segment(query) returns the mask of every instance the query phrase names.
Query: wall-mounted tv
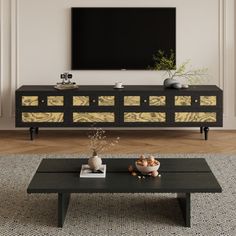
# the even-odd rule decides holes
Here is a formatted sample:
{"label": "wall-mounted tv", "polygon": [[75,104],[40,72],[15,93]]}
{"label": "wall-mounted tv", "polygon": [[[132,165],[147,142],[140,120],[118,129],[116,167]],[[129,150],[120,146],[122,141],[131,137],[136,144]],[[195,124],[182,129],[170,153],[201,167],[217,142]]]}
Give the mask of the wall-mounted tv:
{"label": "wall-mounted tv", "polygon": [[166,55],[170,54],[172,49],[175,54],[176,48],[176,8],[72,8],[72,70],[119,70],[123,69],[132,70],[144,70],[153,66],[153,55],[162,50]]}

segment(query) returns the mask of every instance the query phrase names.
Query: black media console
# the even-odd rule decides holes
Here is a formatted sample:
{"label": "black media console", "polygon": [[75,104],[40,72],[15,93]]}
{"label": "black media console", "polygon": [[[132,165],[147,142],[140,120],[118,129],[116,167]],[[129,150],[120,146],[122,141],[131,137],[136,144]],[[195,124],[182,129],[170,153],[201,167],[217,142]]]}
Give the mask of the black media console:
{"label": "black media console", "polygon": [[60,91],[51,86],[23,86],[16,90],[16,127],[29,127],[31,140],[38,131],[39,127],[89,127],[93,126],[100,127],[193,127],[200,127],[201,134],[204,130],[205,141],[208,137],[209,127],[222,127],[223,123],[223,93],[221,89],[213,85],[205,85],[191,86],[187,89],[166,89],[161,86],[148,86],[138,85],[136,86],[127,86],[123,89],[114,89],[113,86],[81,86],[77,89]]}

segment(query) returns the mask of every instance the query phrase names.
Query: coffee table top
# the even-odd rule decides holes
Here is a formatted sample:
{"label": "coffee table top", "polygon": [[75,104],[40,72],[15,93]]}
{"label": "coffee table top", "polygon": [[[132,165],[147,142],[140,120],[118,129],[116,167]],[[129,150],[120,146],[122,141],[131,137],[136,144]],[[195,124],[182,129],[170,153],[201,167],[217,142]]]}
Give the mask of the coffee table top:
{"label": "coffee table top", "polygon": [[188,192],[192,193],[197,192],[221,192],[222,190],[217,180],[208,165],[204,158],[199,158],[190,159],[182,158],[170,158],[158,159],[161,164],[159,171],[161,178],[146,177],[145,179],[138,179],[137,177],[131,176],[127,169],[130,164],[134,166],[136,159],[121,158],[111,159],[107,159],[103,158],[103,164],[107,164],[107,169],[106,178],[81,178],[79,177],[81,165],[87,163],[88,159],[64,158],[66,159],[43,159],[40,164],[28,187],[27,192],[30,193],[88,193],[92,192],[101,193],[141,193],[154,192],[167,193]]}

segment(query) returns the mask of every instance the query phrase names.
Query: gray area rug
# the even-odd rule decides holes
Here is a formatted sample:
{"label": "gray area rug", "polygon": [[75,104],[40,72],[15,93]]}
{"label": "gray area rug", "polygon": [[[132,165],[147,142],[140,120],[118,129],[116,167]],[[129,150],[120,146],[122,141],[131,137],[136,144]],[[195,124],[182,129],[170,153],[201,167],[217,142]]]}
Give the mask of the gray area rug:
{"label": "gray area rug", "polygon": [[[207,194],[192,194],[192,228],[186,228],[182,226],[184,224],[178,204],[174,194],[73,194],[68,211],[64,226],[62,229],[57,228],[57,194],[35,194],[27,195],[26,190],[28,185],[42,158],[59,157],[65,157],[67,156],[43,155],[36,155],[0,156],[0,236],[19,235],[24,235],[28,236],[39,235],[61,236],[70,235],[79,235],[88,236],[92,235],[101,236],[108,235],[112,236],[125,235],[129,236],[160,235],[205,235],[203,236],[229,235],[236,236],[236,156],[222,155],[193,155],[180,154],[176,155],[161,155],[158,157],[184,157],[188,158],[205,157],[208,163],[223,189],[223,193]],[[136,155],[121,155],[118,157],[136,157]],[[116,158],[111,155],[106,157]]]}

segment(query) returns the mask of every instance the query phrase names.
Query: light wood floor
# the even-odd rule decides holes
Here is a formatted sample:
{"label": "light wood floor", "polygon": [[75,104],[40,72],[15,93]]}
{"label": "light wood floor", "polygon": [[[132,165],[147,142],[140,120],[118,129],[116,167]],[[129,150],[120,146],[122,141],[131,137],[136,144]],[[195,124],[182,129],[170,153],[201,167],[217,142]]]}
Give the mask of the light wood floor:
{"label": "light wood floor", "polygon": [[[107,136],[114,137],[120,136],[120,143],[106,152],[111,153],[225,153],[229,154],[233,153],[236,154],[236,131],[209,131],[209,140],[205,141],[203,138],[203,134],[196,130],[184,130],[186,131],[178,130],[135,131],[107,131]],[[48,131],[42,130],[34,141],[30,141],[28,131],[0,131],[0,155],[5,154],[28,154],[51,153],[66,153],[71,154],[88,153],[88,140],[86,131]]]}

